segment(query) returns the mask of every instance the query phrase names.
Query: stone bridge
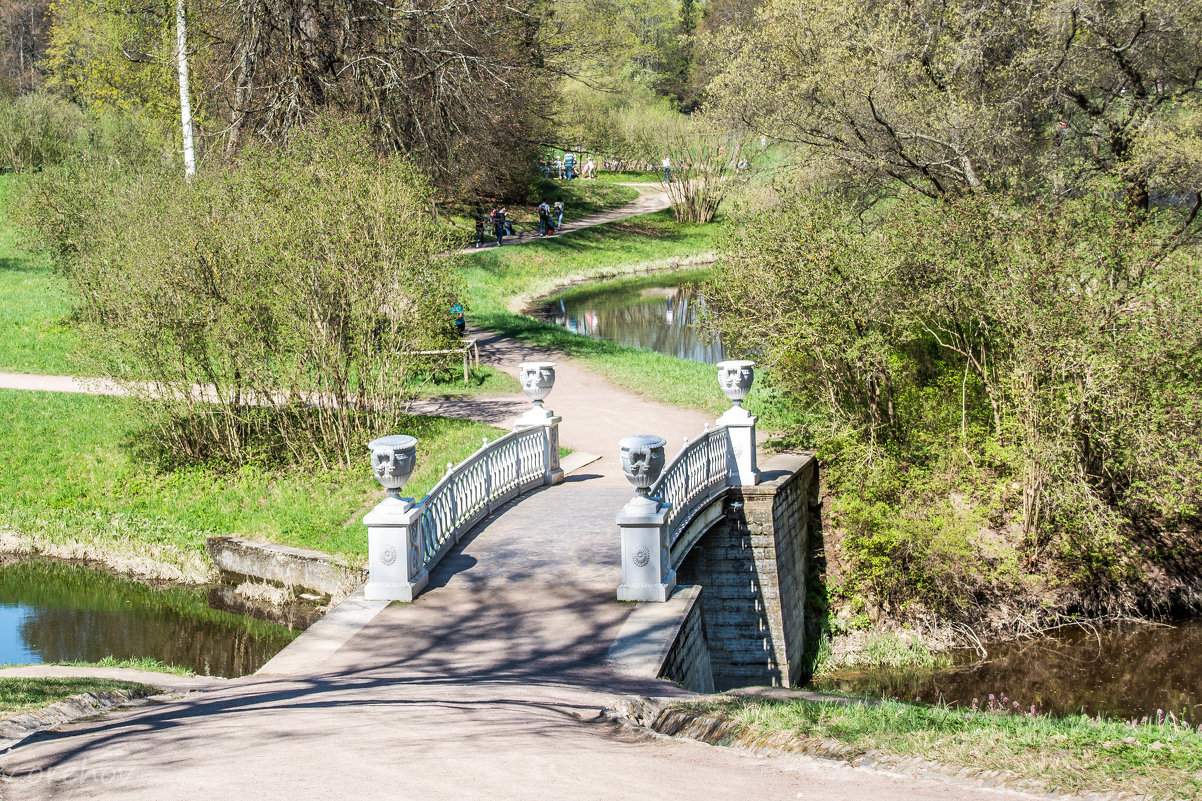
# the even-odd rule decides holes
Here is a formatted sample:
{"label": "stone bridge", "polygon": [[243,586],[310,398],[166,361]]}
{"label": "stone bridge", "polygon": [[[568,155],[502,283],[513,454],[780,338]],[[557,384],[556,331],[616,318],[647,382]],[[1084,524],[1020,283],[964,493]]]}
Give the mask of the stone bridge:
{"label": "stone bridge", "polygon": [[[756,449],[756,418],[741,406],[754,380],[754,363],[730,360],[717,366],[718,384],[733,406],[667,459],[667,439],[656,434],[632,434],[615,443],[624,475],[634,487],[634,494],[591,482],[589,474],[574,474],[567,483],[560,460],[559,417],[544,405],[555,383],[555,363],[526,361],[519,368],[520,383],[534,405],[516,420],[513,429],[454,466],[420,502],[400,496],[415,465],[417,440],[400,434],[371,442],[373,472],[389,495],[363,519],[369,530],[370,579],[364,591],[367,601],[411,601],[456,581],[521,583],[566,595],[581,582],[611,586],[612,600],[633,602],[609,652],[609,662],[619,670],[644,677],[662,677],[702,692],[754,684],[793,685],[804,679],[806,640],[806,586],[810,531],[817,521],[818,479],[816,463],[812,456],[780,455],[759,468]],[[504,532],[485,552],[480,534]],[[605,510],[620,498],[626,502],[615,513]],[[567,468],[587,466],[577,457]]]}

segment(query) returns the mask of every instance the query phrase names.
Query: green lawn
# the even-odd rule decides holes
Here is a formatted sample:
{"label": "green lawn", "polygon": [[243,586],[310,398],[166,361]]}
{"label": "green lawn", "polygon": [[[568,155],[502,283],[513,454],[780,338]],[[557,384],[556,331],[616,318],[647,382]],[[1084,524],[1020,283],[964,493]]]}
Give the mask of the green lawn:
{"label": "green lawn", "polygon": [[149,695],[156,691],[152,688],[132,682],[89,678],[0,678],[0,719],[5,719],[21,713],[39,709],[73,696],[88,692],[125,689],[140,695]]}
{"label": "green lawn", "polygon": [[28,253],[20,246],[18,233],[4,209],[15,175],[0,175],[0,371],[11,372],[68,374],[74,371],[70,354],[78,349],[79,343],[74,330],[63,322],[72,309],[69,287],[65,279],[56,274],[48,258]]}
{"label": "green lawn", "polygon": [[[145,556],[192,571],[208,563],[203,551],[206,536],[230,534],[320,550],[361,562],[366,553],[366,532],[359,519],[383,494],[369,472],[366,448],[361,469],[268,470],[251,466],[231,472],[201,467],[164,470],[145,456],[139,446],[148,435],[138,427],[128,399],[0,390],[0,429],[7,433],[0,469],[0,531],[13,531],[46,543],[84,542],[120,553]],[[419,438],[418,468],[405,492],[420,497],[442,476],[447,461],[460,461],[479,447],[483,435],[495,439],[503,431],[483,424],[435,417],[410,417],[398,432]]]}
{"label": "green lawn", "polygon": [[789,701],[733,698],[703,705],[708,710],[734,719],[756,733],[788,732],[798,736],[828,739],[846,743],[862,753],[874,750],[901,756],[916,756],[953,766],[965,766],[981,770],[1005,770],[1016,776],[1043,781],[1052,789],[1077,793],[1122,791],[1158,798],[1197,798],[1202,796],[1202,733],[1187,725],[1178,726],[1169,721],[1140,726],[1080,716],[1059,718],[1040,715],[1026,716],[1021,710],[1001,713],[884,700],[878,703]]}

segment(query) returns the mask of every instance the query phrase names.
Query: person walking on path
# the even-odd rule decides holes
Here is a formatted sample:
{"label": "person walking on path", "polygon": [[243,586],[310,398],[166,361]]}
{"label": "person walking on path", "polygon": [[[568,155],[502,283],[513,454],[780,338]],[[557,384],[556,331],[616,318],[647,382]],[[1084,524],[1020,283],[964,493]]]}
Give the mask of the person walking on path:
{"label": "person walking on path", "polygon": [[544,199],[537,208],[540,225],[540,236],[546,237],[550,231],[552,233],[551,208]]}
{"label": "person walking on path", "polygon": [[504,207],[492,209],[490,216],[498,246],[502,245],[504,236],[506,231],[506,216]]}
{"label": "person walking on path", "polygon": [[569,151],[564,154],[565,177],[569,180],[573,178],[573,171],[575,163],[575,157],[573,153]]}
{"label": "person walking on path", "polygon": [[663,175],[662,180],[665,184],[671,181],[671,161],[669,156],[666,153],[662,161],[662,165]]}
{"label": "person walking on path", "polygon": [[555,224],[555,228],[558,229],[562,227],[564,211],[564,201],[558,197],[554,205],[554,212],[557,218]]}

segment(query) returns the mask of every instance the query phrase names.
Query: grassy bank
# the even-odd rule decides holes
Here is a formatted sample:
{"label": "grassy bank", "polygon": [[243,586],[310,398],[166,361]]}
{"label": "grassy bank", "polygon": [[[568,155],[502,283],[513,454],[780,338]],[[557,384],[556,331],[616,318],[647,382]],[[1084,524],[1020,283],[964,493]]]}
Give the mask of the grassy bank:
{"label": "grassy bank", "polygon": [[1004,770],[1017,779],[1036,779],[1051,789],[1078,793],[1120,791],[1160,798],[1202,798],[1202,733],[1168,720],[1160,724],[1136,725],[1081,716],[1060,718],[1037,715],[1028,717],[1020,709],[1005,712],[951,708],[889,701],[876,703],[732,698],[704,705],[703,710],[737,721],[745,732],[755,734],[788,733],[800,738],[820,738],[845,743],[861,753],[875,751],[906,757],[919,757],[951,766],[965,766],[981,771]]}
{"label": "grassy bank", "polygon": [[[572,333],[562,328],[539,322],[519,313],[530,301],[557,288],[588,280],[694,266],[711,260],[719,225],[676,224],[669,210],[526,244],[518,247],[492,249],[461,255],[459,265],[468,289],[469,319],[476,325],[534,345],[558,350],[580,361],[615,384],[657,401],[719,413],[728,406],[717,387],[714,368],[646,350],[628,347]],[[748,405],[758,414],[768,413],[765,426],[784,419],[774,408],[763,381],[758,382]],[[639,278],[624,280],[623,286],[637,285]]]}
{"label": "grassy bank", "polygon": [[[269,470],[253,467],[231,470],[203,467],[168,470],[158,467],[146,447],[146,434],[137,427],[130,401],[118,398],[0,390],[0,429],[7,433],[0,478],[0,531],[9,550],[24,544],[41,550],[82,546],[176,566],[184,580],[201,578],[208,568],[203,539],[216,534],[231,534],[325,551],[359,562],[366,553],[366,532],[359,519],[383,494],[364,463],[360,470]],[[478,448],[482,435],[494,439],[502,431],[482,424],[445,418],[411,417],[401,429],[419,439],[418,469],[405,491],[420,497],[440,478],[447,461],[459,461]]]}
{"label": "grassy bank", "polygon": [[82,693],[118,690],[126,690],[141,695],[154,693],[153,688],[131,682],[90,678],[0,678],[0,720],[41,708]]}

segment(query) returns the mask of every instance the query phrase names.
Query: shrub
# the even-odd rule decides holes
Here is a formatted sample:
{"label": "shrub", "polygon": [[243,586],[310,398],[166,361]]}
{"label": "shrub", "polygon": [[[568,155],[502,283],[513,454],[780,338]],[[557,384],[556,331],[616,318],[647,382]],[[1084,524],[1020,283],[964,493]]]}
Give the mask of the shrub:
{"label": "shrub", "polygon": [[808,418],[809,436],[825,456],[846,579],[843,590],[905,618],[910,609],[969,615],[996,580],[981,543],[1001,540],[1012,552],[1005,562],[1038,573],[1050,603],[1092,613],[1156,611],[1163,605],[1198,603],[1202,554],[1196,535],[1202,515],[1202,495],[1195,477],[1202,467],[1202,261],[1196,248],[1167,246],[1176,230],[1125,205],[1119,193],[1103,186],[1097,191],[1051,204],[1030,204],[999,196],[904,202],[864,217],[836,201],[797,197],[730,230],[717,274],[705,293],[712,320],[735,348],[747,347],[774,369],[774,382],[799,408],[821,410]]}
{"label": "shrub", "polygon": [[0,166],[16,172],[26,172],[63,161],[74,152],[85,125],[84,114],[75,104],[44,93],[35,93],[0,102]]}
{"label": "shrub", "polygon": [[53,176],[41,187],[47,198],[40,227],[63,255],[79,295],[81,324],[102,371],[135,395],[168,455],[173,459],[292,460],[358,464],[364,442],[392,427],[404,412],[407,379],[417,352],[443,346],[453,337],[446,315],[457,294],[452,271],[438,254],[445,245],[432,213],[429,186],[406,159],[374,156],[361,130],[324,120],[291,136],[280,148],[252,148],[239,163],[199,174],[190,184],[167,172],[133,175],[94,169]]}

